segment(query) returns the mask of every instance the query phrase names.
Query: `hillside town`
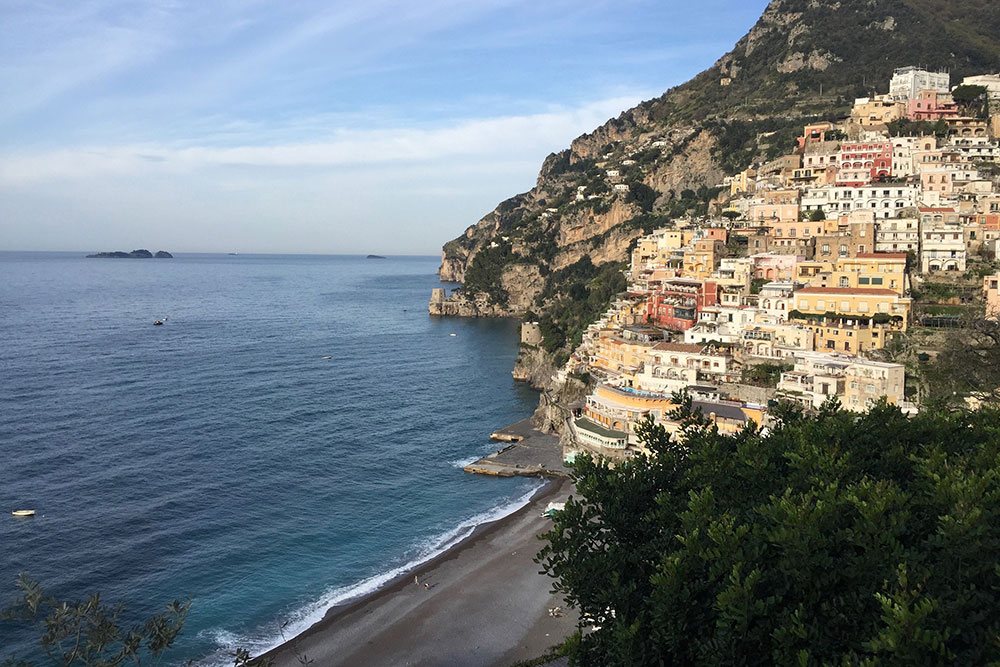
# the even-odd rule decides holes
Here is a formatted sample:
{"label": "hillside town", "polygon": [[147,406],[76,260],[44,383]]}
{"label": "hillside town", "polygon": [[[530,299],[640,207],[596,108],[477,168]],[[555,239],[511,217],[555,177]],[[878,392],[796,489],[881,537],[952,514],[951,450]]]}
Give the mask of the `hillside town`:
{"label": "hillside town", "polygon": [[[916,392],[905,364],[892,361],[888,350],[914,326],[932,336],[949,332],[971,308],[983,308],[985,318],[1000,313],[1000,272],[995,260],[1000,242],[1000,113],[1000,74],[967,77],[953,88],[948,73],[908,67],[895,70],[885,94],[855,100],[849,118],[805,124],[793,152],[726,178],[712,215],[679,219],[639,239],[631,253],[627,290],[585,333],[562,373],[588,377],[594,384],[584,403],[574,406],[573,448],[625,458],[641,448],[635,427],[647,417],[677,433],[674,392],[683,390],[721,432],[734,433],[750,423],[765,424],[769,409],[786,400],[812,411],[834,398],[846,409],[861,412],[882,398],[912,415],[918,411]],[[609,190],[623,189],[620,168],[630,166],[626,160],[604,164]],[[522,326],[522,344],[537,345],[543,338],[537,322]]]}

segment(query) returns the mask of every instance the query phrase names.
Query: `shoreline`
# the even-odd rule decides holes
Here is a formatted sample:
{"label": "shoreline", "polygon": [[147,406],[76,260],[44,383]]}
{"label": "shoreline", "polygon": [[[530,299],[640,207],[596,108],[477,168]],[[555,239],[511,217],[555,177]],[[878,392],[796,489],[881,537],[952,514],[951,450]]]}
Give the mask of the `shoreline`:
{"label": "shoreline", "polygon": [[[446,649],[438,644],[429,647],[430,640],[410,641],[417,634],[412,627],[435,613],[444,619],[469,617],[461,608],[464,602],[475,596],[462,585],[455,591],[437,591],[445,575],[451,578],[467,575],[473,585],[488,584],[490,579],[499,579],[495,583],[503,584],[511,578],[504,575],[501,565],[483,561],[505,555],[507,545],[515,544],[514,536],[523,549],[529,546],[531,559],[541,547],[541,542],[524,541],[528,527],[544,527],[549,520],[538,517],[546,502],[557,496],[564,497],[573,491],[571,480],[548,477],[524,506],[505,516],[476,526],[470,534],[447,549],[401,574],[377,589],[342,604],[330,607],[321,619],[301,633],[260,655],[257,659],[272,659],[276,665],[298,665],[297,651],[322,664],[333,664],[332,659],[347,660],[342,664],[360,664],[358,653],[367,653],[363,664],[399,664],[389,656],[395,652],[413,656],[422,649],[436,656]],[[551,636],[551,642],[541,647],[526,645],[525,650],[536,653],[525,658],[536,657],[576,629],[575,616],[568,614],[561,618],[552,618],[552,624],[570,627],[565,634]],[[384,634],[393,635],[373,650],[370,635],[373,616],[379,619],[373,623]],[[549,581],[537,572],[537,566],[532,561],[530,571],[514,573]],[[499,538],[506,547],[500,552],[490,542]],[[431,588],[413,584],[415,575]],[[506,649],[516,650],[522,642],[514,641]],[[399,597],[410,597],[407,604],[396,604]],[[336,653],[336,659],[329,655],[321,659],[316,653]],[[547,637],[544,632],[533,642],[546,641]],[[417,659],[405,664],[431,664]],[[478,604],[474,611],[489,611]],[[503,646],[497,645],[489,653],[494,654]],[[460,645],[453,645],[453,650],[464,650]],[[446,664],[436,657],[431,662]],[[433,608],[417,610],[426,604]],[[451,643],[462,641],[456,635]],[[488,664],[480,659],[476,664]]]}

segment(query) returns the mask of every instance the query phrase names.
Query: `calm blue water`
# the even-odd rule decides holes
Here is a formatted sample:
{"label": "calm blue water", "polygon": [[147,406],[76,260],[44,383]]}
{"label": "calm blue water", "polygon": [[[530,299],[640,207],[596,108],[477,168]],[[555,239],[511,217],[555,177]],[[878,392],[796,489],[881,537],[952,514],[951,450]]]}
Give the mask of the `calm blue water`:
{"label": "calm blue water", "polygon": [[[15,575],[24,570],[61,598],[80,598],[99,590],[107,601],[123,602],[136,617],[152,613],[173,598],[191,598],[193,607],[171,662],[193,659],[218,662],[233,645],[259,650],[278,643],[282,622],[289,637],[319,618],[330,603],[371,589],[400,569],[464,535],[472,525],[512,510],[536,487],[533,481],[475,477],[462,472],[460,464],[494,449],[487,437],[490,430],[529,415],[537,395],[510,378],[517,340],[513,322],[429,318],[426,308],[431,288],[438,286],[436,258],[391,258],[385,261],[351,257],[182,255],[172,260],[99,260],[66,253],[0,253],[0,602],[15,596]],[[31,635],[0,624],[0,662],[14,651],[26,658]],[[35,519],[13,519],[14,508],[35,508]],[[165,326],[151,326],[162,315],[170,318]]]}

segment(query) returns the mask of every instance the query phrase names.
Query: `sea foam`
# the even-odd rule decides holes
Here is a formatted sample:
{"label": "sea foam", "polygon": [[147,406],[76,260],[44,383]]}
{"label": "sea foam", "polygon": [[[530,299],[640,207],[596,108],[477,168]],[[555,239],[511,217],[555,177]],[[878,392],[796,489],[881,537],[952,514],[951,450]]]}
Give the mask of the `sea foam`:
{"label": "sea foam", "polygon": [[477,527],[505,518],[527,505],[544,483],[539,482],[531,484],[529,489],[505,503],[487,511],[472,516],[453,528],[415,545],[417,555],[409,560],[351,585],[333,588],[325,592],[316,600],[289,613],[285,619],[276,621],[274,625],[243,635],[224,629],[203,630],[202,636],[210,638],[218,648],[210,655],[194,664],[200,667],[223,667],[232,664],[231,653],[238,648],[246,649],[254,655],[260,655],[290,640],[321,620],[332,607],[343,605],[374,592],[408,572],[413,570],[453,547],[472,534]]}

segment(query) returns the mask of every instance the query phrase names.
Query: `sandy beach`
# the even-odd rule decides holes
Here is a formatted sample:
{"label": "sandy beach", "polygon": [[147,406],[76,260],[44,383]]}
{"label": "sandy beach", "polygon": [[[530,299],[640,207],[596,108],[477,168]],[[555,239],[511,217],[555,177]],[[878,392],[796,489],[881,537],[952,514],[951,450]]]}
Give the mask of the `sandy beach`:
{"label": "sandy beach", "polygon": [[394,665],[506,665],[537,657],[575,630],[577,617],[571,612],[557,618],[549,614],[550,607],[565,606],[561,599],[550,594],[551,579],[538,573],[539,566],[532,560],[543,544],[536,537],[547,530],[552,521],[538,516],[548,502],[565,500],[573,488],[568,480],[555,480],[541,490],[526,507],[498,521],[483,526],[463,542],[371,595],[330,610],[325,618],[291,641],[266,654],[279,667],[299,666],[298,653],[318,666],[337,665],[389,666]]}

